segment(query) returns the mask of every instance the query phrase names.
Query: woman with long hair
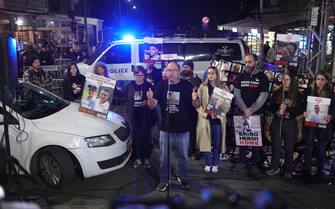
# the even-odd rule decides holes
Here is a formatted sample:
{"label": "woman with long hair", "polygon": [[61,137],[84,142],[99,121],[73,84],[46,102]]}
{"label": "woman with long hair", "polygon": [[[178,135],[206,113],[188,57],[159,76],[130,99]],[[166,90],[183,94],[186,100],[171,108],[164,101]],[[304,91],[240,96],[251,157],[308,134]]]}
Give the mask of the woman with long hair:
{"label": "woman with long hair", "polygon": [[78,101],[81,97],[85,81],[85,76],[81,75],[79,70],[76,64],[74,63],[73,63],[69,65],[67,70],[66,73],[63,86],[63,98],[69,101]]}
{"label": "woman with long hair", "polygon": [[[227,86],[222,84],[219,78],[219,72],[217,68],[212,66],[207,69],[207,75],[206,79],[200,86],[197,92],[192,92],[193,105],[197,110],[198,114],[197,133],[197,145],[199,146],[200,152],[204,152],[204,158],[205,164],[204,171],[208,174],[211,170],[214,174],[218,172],[218,167],[220,159],[220,152],[225,152],[226,116],[221,119],[217,118],[216,115],[210,115],[205,111],[215,87],[229,91]],[[223,106],[225,114],[230,109],[224,109],[227,107]]]}
{"label": "woman with long hair", "polygon": [[94,69],[93,73],[97,75],[99,75],[107,78],[111,77],[109,75],[109,71],[107,65],[105,63],[101,62],[97,62],[94,67]]}
{"label": "woman with long hair", "polygon": [[299,93],[297,88],[297,84],[296,80],[294,76],[290,74],[285,74],[282,80],[282,84],[279,89],[274,92],[269,101],[270,102],[269,111],[273,113],[274,117],[272,122],[271,131],[272,155],[271,168],[265,173],[270,176],[278,174],[280,171],[279,164],[281,152],[281,141],[282,135],[284,138],[284,147],[285,151],[284,168],[284,177],[291,178],[292,167],[293,161],[293,153],[297,130],[296,117],[299,113],[301,109],[302,105],[301,97]]}
{"label": "woman with long hair", "polygon": [[[306,137],[305,160],[305,175],[309,176],[310,174],[313,146],[314,148],[314,139],[317,139],[317,146],[318,168],[317,173],[321,178],[323,175],[323,167],[325,159],[325,151],[326,145],[330,140],[332,136],[333,131],[332,130],[332,125],[331,121],[335,118],[335,99],[334,94],[332,90],[332,85],[330,81],[330,77],[327,72],[323,71],[318,71],[315,76],[314,82],[312,83],[311,87],[307,92],[307,96],[313,96],[317,97],[330,98],[331,101],[326,118],[327,123],[326,128],[316,128],[310,127],[306,128]],[[309,116],[307,112],[304,112],[304,117],[306,118]]]}

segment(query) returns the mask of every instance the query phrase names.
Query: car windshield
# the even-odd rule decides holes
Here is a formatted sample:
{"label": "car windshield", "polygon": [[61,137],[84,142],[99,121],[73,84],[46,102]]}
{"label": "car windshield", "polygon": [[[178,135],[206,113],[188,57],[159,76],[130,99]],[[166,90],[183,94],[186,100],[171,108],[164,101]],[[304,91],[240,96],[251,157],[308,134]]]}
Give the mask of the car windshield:
{"label": "car windshield", "polygon": [[53,114],[59,111],[70,104],[70,102],[66,101],[51,93],[46,90],[31,84],[27,83],[20,83],[16,89],[15,96],[15,100],[13,104],[13,109],[24,117],[28,119],[39,119]]}

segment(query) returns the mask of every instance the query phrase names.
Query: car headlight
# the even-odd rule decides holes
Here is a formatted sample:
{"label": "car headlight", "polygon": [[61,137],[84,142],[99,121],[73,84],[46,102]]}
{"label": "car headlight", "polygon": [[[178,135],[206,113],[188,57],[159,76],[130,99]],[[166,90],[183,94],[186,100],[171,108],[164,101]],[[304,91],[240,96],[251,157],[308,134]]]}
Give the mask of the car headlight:
{"label": "car headlight", "polygon": [[109,146],[115,143],[115,142],[114,138],[110,135],[109,134],[107,135],[103,135],[99,136],[89,137],[84,138],[84,139],[86,142],[88,147],[91,148],[100,147]]}

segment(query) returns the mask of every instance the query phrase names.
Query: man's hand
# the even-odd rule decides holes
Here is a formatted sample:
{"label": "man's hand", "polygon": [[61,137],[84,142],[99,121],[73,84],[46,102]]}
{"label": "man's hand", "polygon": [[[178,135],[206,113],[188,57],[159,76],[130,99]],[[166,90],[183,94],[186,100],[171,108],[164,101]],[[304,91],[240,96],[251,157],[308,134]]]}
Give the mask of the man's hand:
{"label": "man's hand", "polygon": [[252,109],[250,108],[246,108],[242,111],[244,111],[244,114],[246,118],[249,118],[253,113]]}
{"label": "man's hand", "polygon": [[144,107],[147,106],[147,100],[142,101],[139,105],[140,107]]}

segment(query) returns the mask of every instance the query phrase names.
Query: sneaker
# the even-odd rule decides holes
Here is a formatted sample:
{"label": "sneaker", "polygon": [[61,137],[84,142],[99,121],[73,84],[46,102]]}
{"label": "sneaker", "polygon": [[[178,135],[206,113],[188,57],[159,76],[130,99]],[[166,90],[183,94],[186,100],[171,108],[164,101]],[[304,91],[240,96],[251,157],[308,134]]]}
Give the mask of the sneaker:
{"label": "sneaker", "polygon": [[236,172],[237,172],[247,167],[246,166],[246,165],[239,163],[235,164],[231,166],[231,171]]}
{"label": "sneaker", "polygon": [[204,169],[205,172],[208,173],[211,171],[211,166],[205,166]]}
{"label": "sneaker", "polygon": [[168,187],[168,183],[161,181],[160,181],[157,186],[156,189],[158,191],[162,192],[166,191],[167,187]]}
{"label": "sneaker", "polygon": [[144,167],[147,168],[151,168],[151,165],[148,159],[144,159]]}
{"label": "sneaker", "polygon": [[215,173],[217,173],[219,171],[218,166],[213,166],[212,168],[212,172]]}
{"label": "sneaker", "polygon": [[267,171],[266,170],[266,174],[269,176],[272,176],[280,173],[280,169],[279,168],[277,169],[271,169]]}
{"label": "sneaker", "polygon": [[136,159],[134,162],[133,166],[135,167],[133,168],[136,168],[140,166],[141,164],[141,160],[140,159]]}
{"label": "sneaker", "polygon": [[177,179],[180,184],[181,189],[189,189],[190,188],[190,184],[188,183],[189,182],[184,179],[181,179],[179,176]]}

